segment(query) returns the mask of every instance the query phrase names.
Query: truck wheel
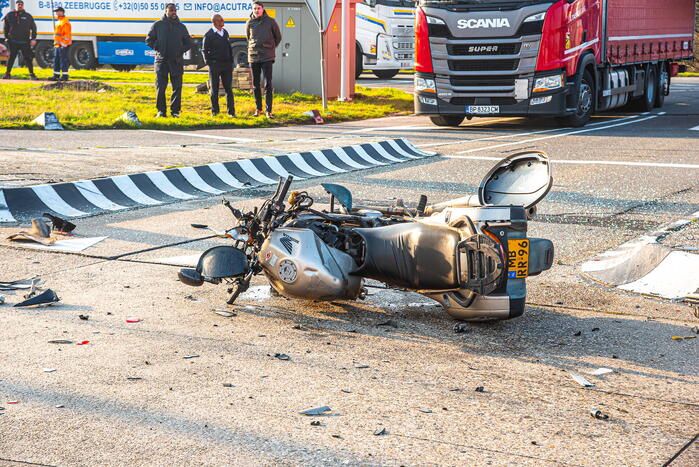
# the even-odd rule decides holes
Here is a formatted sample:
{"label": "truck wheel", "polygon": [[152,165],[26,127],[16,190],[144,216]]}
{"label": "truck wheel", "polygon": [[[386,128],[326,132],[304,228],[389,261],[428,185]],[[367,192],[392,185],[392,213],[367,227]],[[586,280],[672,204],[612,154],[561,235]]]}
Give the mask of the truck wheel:
{"label": "truck wheel", "polygon": [[653,109],[656,99],[656,91],[658,87],[657,78],[657,74],[654,66],[651,65],[648,70],[647,79],[646,77],[644,94],[643,96],[638,104],[641,111],[645,112],[650,111]]}
{"label": "truck wheel", "polygon": [[658,73],[658,82],[656,92],[656,96],[654,104],[654,107],[658,108],[662,108],[664,104],[665,96],[665,89],[668,85],[668,78],[667,67],[665,63],[662,63],[659,68]]}
{"label": "truck wheel", "polygon": [[359,45],[356,45],[355,69],[355,80],[359,78],[363,71],[363,55],[361,49]]}
{"label": "truck wheel", "polygon": [[37,63],[39,67],[44,68],[53,68],[54,52],[53,44],[48,41],[39,41],[35,47],[34,52]]}
{"label": "truck wheel", "polygon": [[111,66],[114,70],[122,72],[128,72],[134,70],[137,66],[135,65],[115,64],[111,64]]}
{"label": "truck wheel", "polygon": [[377,77],[381,79],[390,79],[397,75],[399,71],[398,69],[394,69],[392,70],[372,70],[372,73]]}
{"label": "truck wheel", "polygon": [[71,45],[70,50],[70,64],[75,69],[95,69],[97,62],[91,43],[83,42],[78,42]]}
{"label": "truck wheel", "polygon": [[235,67],[240,66],[244,67],[248,67],[249,63],[248,62],[248,58],[247,47],[242,45],[232,46],[233,66]]}
{"label": "truck wheel", "polygon": [[446,126],[455,127],[459,126],[462,121],[464,120],[465,116],[457,115],[441,115],[437,116],[431,116],[430,119],[432,123],[438,126]]}
{"label": "truck wheel", "polygon": [[593,111],[596,93],[595,92],[594,78],[589,71],[585,71],[583,77],[577,90],[577,95],[576,110],[574,114],[565,117],[560,120],[567,126],[576,127],[582,127],[589,121]]}

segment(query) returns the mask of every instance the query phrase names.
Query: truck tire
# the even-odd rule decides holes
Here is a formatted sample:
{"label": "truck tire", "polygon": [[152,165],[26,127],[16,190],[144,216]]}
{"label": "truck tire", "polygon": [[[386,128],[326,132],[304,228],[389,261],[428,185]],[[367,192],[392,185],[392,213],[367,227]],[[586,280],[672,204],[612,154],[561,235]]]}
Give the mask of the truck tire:
{"label": "truck tire", "polygon": [[111,64],[111,66],[114,70],[122,72],[128,72],[134,70],[137,66],[135,65],[115,64]]}
{"label": "truck tire", "polygon": [[464,120],[465,116],[459,115],[441,115],[437,116],[431,116],[430,119],[432,123],[438,126],[444,126],[455,127],[459,126],[462,121]]}
{"label": "truck tire", "polygon": [[638,108],[640,111],[647,112],[652,110],[656,101],[656,93],[658,86],[657,73],[654,65],[650,65],[648,69],[647,76],[645,82],[645,88],[644,93],[638,104]]}
{"label": "truck tire", "polygon": [[593,111],[595,98],[596,97],[594,76],[586,69],[577,90],[576,111],[574,114],[564,117],[560,120],[567,126],[574,127],[582,127],[589,121]]}
{"label": "truck tire", "polygon": [[357,43],[356,47],[355,68],[355,80],[359,78],[363,71],[363,54],[360,46]]}
{"label": "truck tire", "polygon": [[38,41],[37,45],[35,46],[34,53],[36,61],[39,67],[44,68],[53,68],[54,52],[53,43],[48,41]]}
{"label": "truck tire", "polygon": [[234,68],[238,66],[247,67],[249,66],[248,59],[247,46],[243,45],[234,45],[230,48],[232,49],[233,65]]}
{"label": "truck tire", "polygon": [[668,84],[667,82],[669,78],[668,76],[666,63],[662,62],[659,66],[658,71],[658,75],[656,92],[656,96],[654,104],[654,108],[662,108],[664,104],[665,96],[665,88]]}
{"label": "truck tire", "polygon": [[73,69],[95,69],[97,62],[93,48],[91,43],[87,42],[77,42],[72,44],[69,51],[70,57],[70,64]]}
{"label": "truck tire", "polygon": [[381,79],[390,79],[394,77],[398,74],[399,70],[397,69],[394,69],[390,70],[372,70],[372,73],[377,77]]}

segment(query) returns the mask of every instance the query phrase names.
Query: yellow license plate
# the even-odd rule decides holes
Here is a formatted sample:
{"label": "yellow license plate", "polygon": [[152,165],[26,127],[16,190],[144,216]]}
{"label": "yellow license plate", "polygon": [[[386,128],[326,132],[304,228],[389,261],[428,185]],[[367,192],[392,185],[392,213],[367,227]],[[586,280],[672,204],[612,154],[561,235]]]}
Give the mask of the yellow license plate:
{"label": "yellow license plate", "polygon": [[528,239],[510,239],[508,242],[508,262],[507,260],[508,277],[513,279],[520,278],[526,278],[528,275],[528,264],[530,247],[530,243]]}

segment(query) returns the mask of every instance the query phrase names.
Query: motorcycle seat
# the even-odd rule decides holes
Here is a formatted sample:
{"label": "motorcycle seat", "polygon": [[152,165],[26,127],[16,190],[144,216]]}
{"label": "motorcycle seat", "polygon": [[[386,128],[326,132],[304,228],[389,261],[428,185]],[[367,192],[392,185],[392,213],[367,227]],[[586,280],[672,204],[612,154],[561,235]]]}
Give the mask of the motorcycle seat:
{"label": "motorcycle seat", "polygon": [[417,290],[440,290],[455,289],[459,287],[459,278],[457,258],[458,245],[461,240],[459,233],[454,229],[415,222],[409,222],[373,228],[356,228],[352,230],[361,236],[365,244],[365,251],[363,263],[353,274],[381,281],[396,287]]}

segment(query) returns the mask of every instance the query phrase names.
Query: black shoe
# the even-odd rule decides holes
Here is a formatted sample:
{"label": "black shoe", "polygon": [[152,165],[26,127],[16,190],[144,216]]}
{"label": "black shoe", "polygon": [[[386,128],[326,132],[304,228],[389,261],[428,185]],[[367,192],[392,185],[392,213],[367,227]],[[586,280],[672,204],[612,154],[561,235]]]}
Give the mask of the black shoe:
{"label": "black shoe", "polygon": [[172,114],[171,112],[171,116],[174,118],[179,118],[180,116],[180,114],[178,113],[173,112]]}
{"label": "black shoe", "polygon": [[48,78],[49,81],[59,81],[60,79],[60,77],[54,75],[54,76]]}
{"label": "black shoe", "polygon": [[63,75],[60,79],[60,81],[68,81],[69,79],[68,75]]}
{"label": "black shoe", "polygon": [[166,118],[167,116],[168,115],[164,112],[158,112],[155,117],[158,118]]}
{"label": "black shoe", "polygon": [[212,117],[214,117],[218,115],[219,113],[220,112],[216,112],[212,111],[211,114]]}
{"label": "black shoe", "polygon": [[235,112],[229,112],[227,113],[228,115],[229,116],[233,118],[236,118],[236,116]]}
{"label": "black shoe", "polygon": [[3,77],[3,79],[11,79],[11,75],[9,74],[5,74]]}
{"label": "black shoe", "polygon": [[39,79],[37,77],[35,74],[31,73],[29,77],[29,79],[34,81]]}

